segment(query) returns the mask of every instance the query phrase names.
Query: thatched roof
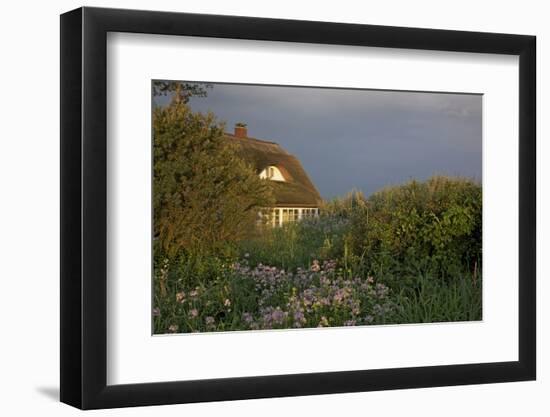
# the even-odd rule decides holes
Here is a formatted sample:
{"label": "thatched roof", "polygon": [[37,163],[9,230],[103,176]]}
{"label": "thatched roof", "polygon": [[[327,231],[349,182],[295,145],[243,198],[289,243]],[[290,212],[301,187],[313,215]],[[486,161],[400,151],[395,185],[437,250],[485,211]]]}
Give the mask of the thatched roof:
{"label": "thatched roof", "polygon": [[299,160],[294,156],[290,154],[277,143],[248,137],[240,137],[227,133],[225,135],[226,139],[237,145],[239,152],[244,160],[252,164],[258,174],[268,167],[273,166],[277,167],[285,178],[285,182],[275,181],[272,182],[276,201],[276,206],[283,207],[318,207],[322,201],[319,193],[303,168]]}

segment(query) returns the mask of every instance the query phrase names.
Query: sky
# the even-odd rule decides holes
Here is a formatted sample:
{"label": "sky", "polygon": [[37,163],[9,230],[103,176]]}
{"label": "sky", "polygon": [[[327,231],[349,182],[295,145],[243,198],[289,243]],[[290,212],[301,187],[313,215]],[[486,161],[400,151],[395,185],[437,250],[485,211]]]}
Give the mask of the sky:
{"label": "sky", "polygon": [[467,177],[481,181],[482,169],[482,95],[371,90],[227,84],[214,83],[207,91],[207,97],[192,97],[189,104],[194,111],[210,111],[226,124],[226,131],[233,132],[234,124],[240,122],[248,124],[248,136],[276,142],[299,159],[323,198],[327,199],[344,195],[353,189],[361,191],[368,195],[384,187],[402,183],[412,179],[423,180],[438,174]]}

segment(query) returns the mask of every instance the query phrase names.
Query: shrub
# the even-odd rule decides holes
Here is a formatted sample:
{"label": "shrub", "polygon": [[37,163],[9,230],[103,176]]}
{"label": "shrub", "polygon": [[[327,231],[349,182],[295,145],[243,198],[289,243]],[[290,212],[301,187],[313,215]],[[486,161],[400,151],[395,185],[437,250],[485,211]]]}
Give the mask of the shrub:
{"label": "shrub", "polygon": [[411,276],[415,276],[420,272],[430,272],[431,275],[446,278],[455,277],[467,271],[474,272],[480,269],[481,253],[482,201],[481,186],[472,180],[438,176],[423,182],[412,181],[404,185],[387,188],[370,196],[368,203],[356,209],[351,218],[352,243],[354,252],[362,254],[367,261],[369,270],[381,276],[391,271],[401,279]]}

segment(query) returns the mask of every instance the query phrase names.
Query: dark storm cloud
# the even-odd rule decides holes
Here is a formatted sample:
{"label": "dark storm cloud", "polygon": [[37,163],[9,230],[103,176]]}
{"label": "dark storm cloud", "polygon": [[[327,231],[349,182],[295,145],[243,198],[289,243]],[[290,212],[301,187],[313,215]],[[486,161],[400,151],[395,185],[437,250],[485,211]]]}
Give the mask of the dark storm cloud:
{"label": "dark storm cloud", "polygon": [[245,85],[215,84],[206,98],[193,97],[189,103],[194,110],[203,112],[212,111],[221,120],[226,122],[226,130],[231,131],[235,122],[247,122],[249,136],[275,141],[299,158],[324,198],[328,198],[344,194],[355,188],[369,194],[384,186],[404,182],[411,178],[425,179],[434,174],[459,175],[481,179],[482,167],[482,120],[481,115],[482,97],[478,95],[311,88]]}

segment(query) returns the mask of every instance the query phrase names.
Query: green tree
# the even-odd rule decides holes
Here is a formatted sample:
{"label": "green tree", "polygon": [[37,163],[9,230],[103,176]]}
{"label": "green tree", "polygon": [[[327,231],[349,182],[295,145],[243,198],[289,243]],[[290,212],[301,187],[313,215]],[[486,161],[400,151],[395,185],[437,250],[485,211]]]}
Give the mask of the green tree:
{"label": "green tree", "polygon": [[169,105],[156,107],[153,112],[154,158],[153,203],[154,212],[155,253],[170,260],[179,255],[196,256],[220,253],[245,237],[254,230],[256,220],[261,209],[272,205],[273,201],[269,182],[259,178],[253,168],[239,157],[235,145],[223,136],[224,127],[212,114],[194,113],[179,94],[175,94]]}

